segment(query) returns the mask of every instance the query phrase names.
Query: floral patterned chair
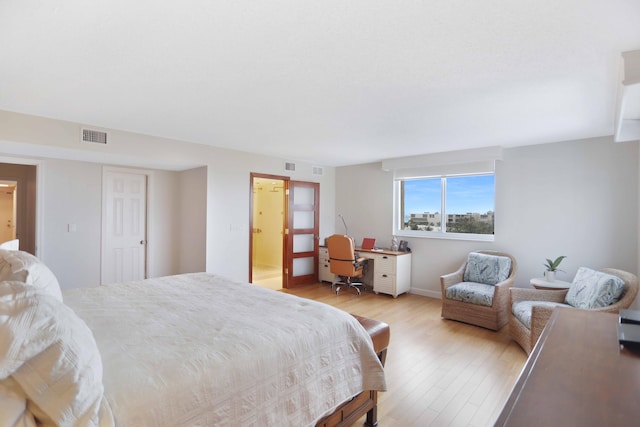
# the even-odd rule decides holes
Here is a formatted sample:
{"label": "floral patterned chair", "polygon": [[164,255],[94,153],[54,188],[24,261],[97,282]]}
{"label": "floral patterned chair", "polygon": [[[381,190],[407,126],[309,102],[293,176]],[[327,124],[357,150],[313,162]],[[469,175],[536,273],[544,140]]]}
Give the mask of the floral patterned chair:
{"label": "floral patterned chair", "polygon": [[512,338],[524,349],[527,354],[531,353],[555,307],[561,306],[592,311],[598,311],[618,313],[620,309],[628,308],[634,301],[638,292],[638,279],[634,274],[620,270],[608,268],[597,271],[582,267],[576,273],[569,290],[541,290],[526,288],[512,288],[510,296],[511,313],[509,319],[509,331]]}
{"label": "floral patterned chair", "polygon": [[442,317],[472,324],[494,330],[500,330],[509,320],[509,289],[513,286],[517,271],[517,262],[512,256],[506,253],[491,251],[477,251],[469,253],[467,258],[457,271],[441,276],[442,308]]}

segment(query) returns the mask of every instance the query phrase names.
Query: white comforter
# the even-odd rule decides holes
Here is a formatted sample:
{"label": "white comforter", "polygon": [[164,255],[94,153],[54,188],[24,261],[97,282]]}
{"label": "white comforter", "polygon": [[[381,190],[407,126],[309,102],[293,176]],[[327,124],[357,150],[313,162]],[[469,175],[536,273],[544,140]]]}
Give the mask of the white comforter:
{"label": "white comforter", "polygon": [[369,335],[352,316],[335,308],[316,302],[203,273],[196,273],[129,283],[66,291],[63,299],[88,325],[95,337],[103,362],[105,399],[117,426],[309,426],[344,401],[363,390],[385,390],[384,370],[374,353]]}

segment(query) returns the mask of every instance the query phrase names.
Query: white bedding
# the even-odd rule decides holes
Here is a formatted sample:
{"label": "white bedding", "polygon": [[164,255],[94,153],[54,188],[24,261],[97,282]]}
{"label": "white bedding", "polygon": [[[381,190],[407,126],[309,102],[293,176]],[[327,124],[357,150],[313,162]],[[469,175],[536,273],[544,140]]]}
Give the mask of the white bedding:
{"label": "white bedding", "polygon": [[349,314],[321,303],[203,273],[195,273],[130,283],[64,291],[64,300],[92,330],[102,358],[105,401],[117,426],[303,426],[312,425],[344,401],[363,390],[384,390],[386,386],[382,367],[373,350],[370,338],[362,326]]}
{"label": "white bedding", "polygon": [[[99,352],[91,332],[84,322],[67,306],[41,288],[16,281],[0,281],[0,426],[80,427],[97,426],[101,405],[103,401],[102,366]],[[108,412],[104,418],[108,420]]]}

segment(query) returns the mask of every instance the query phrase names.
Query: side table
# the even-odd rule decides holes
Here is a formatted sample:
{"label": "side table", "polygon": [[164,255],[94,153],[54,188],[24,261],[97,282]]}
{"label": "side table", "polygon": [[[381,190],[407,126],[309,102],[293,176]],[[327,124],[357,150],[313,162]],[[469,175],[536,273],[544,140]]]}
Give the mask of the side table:
{"label": "side table", "polygon": [[552,283],[548,281],[543,278],[534,278],[530,280],[530,284],[537,289],[552,290],[563,290],[567,289],[571,286],[571,282],[562,281],[558,280],[554,280]]}

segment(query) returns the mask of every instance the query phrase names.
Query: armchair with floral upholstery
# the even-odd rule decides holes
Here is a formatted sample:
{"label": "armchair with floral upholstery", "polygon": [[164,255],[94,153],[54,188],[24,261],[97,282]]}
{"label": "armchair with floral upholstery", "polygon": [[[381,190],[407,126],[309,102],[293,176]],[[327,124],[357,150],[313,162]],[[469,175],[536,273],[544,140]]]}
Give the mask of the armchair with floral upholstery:
{"label": "armchair with floral upholstery", "polygon": [[442,308],[441,314],[443,318],[461,321],[494,330],[500,330],[509,320],[509,289],[513,286],[517,270],[517,262],[512,256],[506,253],[491,251],[477,251],[470,253],[457,271],[441,276]]}
{"label": "armchair with floral upholstery", "polygon": [[638,278],[634,274],[617,269],[607,268],[597,271],[582,267],[578,270],[569,290],[542,290],[526,288],[511,288],[510,293],[510,302],[509,331],[511,336],[529,355],[532,351],[551,315],[555,307],[559,306],[594,311],[618,313],[620,309],[628,308],[633,302],[638,292]]}

